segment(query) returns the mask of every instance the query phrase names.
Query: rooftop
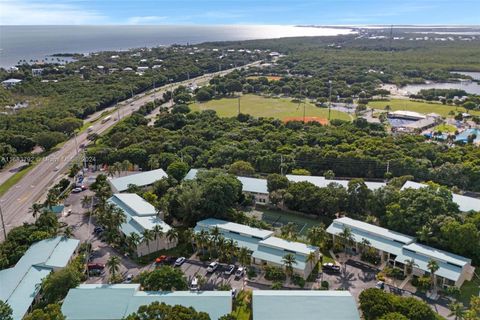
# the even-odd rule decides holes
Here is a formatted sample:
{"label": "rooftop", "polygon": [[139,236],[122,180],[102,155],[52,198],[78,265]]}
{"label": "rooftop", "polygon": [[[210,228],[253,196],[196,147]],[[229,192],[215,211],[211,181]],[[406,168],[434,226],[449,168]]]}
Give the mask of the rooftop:
{"label": "rooftop", "polygon": [[[345,188],[348,189],[348,184],[351,180],[326,179],[324,176],[314,176],[292,175],[286,175],[287,179],[292,182],[301,182],[305,181],[313,184],[318,187],[323,188],[327,186],[332,183],[336,183],[341,185]],[[365,181],[366,186],[372,191],[386,186],[386,183],[380,182],[373,182]]]}
{"label": "rooftop", "polygon": [[290,241],[276,237],[270,237],[266,239],[259,242],[260,245],[283,250],[292,251],[302,255],[309,255],[313,251],[318,250],[318,247],[311,246],[303,243],[299,242]]}
{"label": "rooftop", "polygon": [[278,290],[254,290],[252,300],[253,320],[289,320],[293,319],[312,320],[360,320],[354,299],[348,291],[331,291],[309,290],[288,290],[284,291]]}
{"label": "rooftop", "polygon": [[155,301],[162,302],[171,305],[182,305],[188,307],[192,307],[198,311],[205,312],[209,314],[212,320],[216,320],[222,316],[231,312],[232,306],[231,291],[215,291],[193,292],[187,291],[165,292],[148,292],[139,290],[139,284],[101,285],[81,285],[77,288],[70,290],[62,305],[62,313],[70,320],[99,320],[120,319],[138,310],[141,305],[147,305]]}
{"label": "rooftop", "polygon": [[[267,181],[266,179],[255,178],[249,177],[243,177],[237,176],[237,178],[242,184],[242,191],[247,192],[266,194],[268,194]],[[184,178],[184,180],[191,180],[195,179],[199,171],[204,170],[205,169],[190,169]]]}
{"label": "rooftop", "polygon": [[[459,210],[463,212],[474,211],[480,211],[480,199],[452,193],[452,200],[459,206]],[[404,185],[402,186],[401,191],[407,188],[411,188],[415,189],[424,188],[428,187],[429,185],[421,183],[410,181],[406,181]]]}
{"label": "rooftop", "polygon": [[214,228],[215,226],[222,230],[226,230],[231,232],[258,238],[261,240],[266,238],[272,235],[273,231],[256,228],[245,225],[240,224],[218,219],[213,218],[209,218],[204,220],[197,222],[197,226],[203,227]]}
{"label": "rooftop", "polygon": [[13,311],[13,319],[22,319],[32,302],[38,292],[38,287],[44,277],[46,277],[53,269],[65,267],[78,246],[80,240],[72,239],[67,239],[59,236],[59,237],[43,240],[32,244],[15,266],[11,268],[0,271],[0,300],[6,301],[11,307]]}
{"label": "rooftop", "polygon": [[126,176],[112,179],[109,180],[110,184],[115,188],[117,192],[122,192],[128,189],[128,185],[132,184],[141,187],[150,185],[159,180],[168,176],[166,172],[162,169],[157,169],[155,170],[147,171]]}
{"label": "rooftop", "polygon": [[454,254],[441,250],[428,246],[416,243],[412,243],[403,247],[404,249],[409,251],[413,251],[421,255],[432,258],[436,259],[438,261],[442,261],[447,263],[456,265],[462,267],[467,264],[471,264],[471,259],[470,259]]}
{"label": "rooftop", "polygon": [[144,199],[138,195],[134,193],[128,193],[122,194],[118,193],[113,195],[109,200],[114,203],[123,209],[130,211],[131,214],[139,216],[147,216],[156,214],[156,210],[154,206],[149,203]]}

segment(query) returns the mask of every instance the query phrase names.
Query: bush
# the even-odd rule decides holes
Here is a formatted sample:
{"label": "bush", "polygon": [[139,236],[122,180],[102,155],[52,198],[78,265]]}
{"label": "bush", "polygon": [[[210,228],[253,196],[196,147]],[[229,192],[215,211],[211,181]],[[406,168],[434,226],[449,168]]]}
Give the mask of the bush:
{"label": "bush", "polygon": [[250,279],[255,278],[257,275],[255,268],[249,267],[247,269],[247,277]]}
{"label": "bush", "polygon": [[283,269],[278,267],[270,266],[269,267],[268,265],[264,267],[265,273],[265,279],[272,281],[283,281],[286,279],[286,275]]}
{"label": "bush", "polygon": [[278,281],[277,281],[273,282],[273,283],[271,287],[272,290],[280,290],[284,287],[283,286],[282,282]]}
{"label": "bush", "polygon": [[305,285],[305,279],[299,275],[297,274],[293,274],[291,279],[293,283],[301,288],[303,288]]}
{"label": "bush", "polygon": [[329,282],[324,280],[321,282],[321,288],[325,290],[328,290],[329,288]]}

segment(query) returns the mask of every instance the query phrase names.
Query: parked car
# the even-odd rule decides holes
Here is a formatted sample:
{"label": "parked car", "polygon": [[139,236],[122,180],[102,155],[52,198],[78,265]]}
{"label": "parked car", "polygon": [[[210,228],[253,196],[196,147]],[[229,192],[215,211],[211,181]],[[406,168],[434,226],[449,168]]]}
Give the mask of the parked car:
{"label": "parked car", "polygon": [[190,290],[195,291],[199,290],[198,281],[197,277],[194,277],[192,280],[190,287]]}
{"label": "parked car", "polygon": [[128,274],[125,279],[125,283],[131,283],[133,279],[133,275],[132,274]]}
{"label": "parked car", "polygon": [[235,265],[229,265],[225,271],[224,270],[224,274],[230,276],[235,270]]}
{"label": "parked car", "polygon": [[340,272],[340,266],[336,265],[333,263],[324,263],[322,266],[322,270],[325,272],[336,272],[334,273]]}
{"label": "parked car", "polygon": [[83,191],[88,189],[88,187],[84,185],[81,185],[80,187],[82,190]]}
{"label": "parked car", "polygon": [[100,276],[103,272],[103,270],[99,269],[92,269],[85,272],[88,273],[89,276]]}
{"label": "parked car", "polygon": [[94,232],[95,234],[99,234],[103,232],[105,230],[101,227],[98,226],[94,228]]}
{"label": "parked car", "polygon": [[165,255],[163,255],[155,259],[155,263],[157,264],[161,264],[165,262],[166,261],[168,257]]}
{"label": "parked car", "polygon": [[73,193],[79,193],[83,191],[81,187],[77,187],[73,189],[72,192]]}
{"label": "parked car", "polygon": [[92,263],[87,265],[88,270],[92,270],[96,269],[98,270],[102,270],[106,267],[105,266],[104,264],[96,263]]}
{"label": "parked car", "polygon": [[382,281],[380,281],[376,283],[375,287],[382,290],[385,288],[385,283]]}
{"label": "parked car", "polygon": [[177,267],[182,265],[186,260],[186,258],[184,257],[180,257],[175,261],[174,266],[176,266]]}
{"label": "parked car", "polygon": [[243,277],[245,270],[243,267],[240,267],[236,270],[235,275],[235,279],[241,279],[239,278]]}
{"label": "parked car", "polygon": [[209,273],[212,273],[218,268],[219,264],[218,262],[213,262],[211,263],[210,263],[206,270],[208,274]]}
{"label": "parked car", "polygon": [[168,256],[164,262],[164,264],[171,265],[172,265],[176,262],[177,258],[178,257],[172,256]]}

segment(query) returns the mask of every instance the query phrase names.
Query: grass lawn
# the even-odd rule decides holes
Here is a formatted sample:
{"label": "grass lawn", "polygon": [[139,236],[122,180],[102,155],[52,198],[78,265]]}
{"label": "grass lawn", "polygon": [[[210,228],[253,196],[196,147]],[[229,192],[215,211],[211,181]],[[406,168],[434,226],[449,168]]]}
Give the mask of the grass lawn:
{"label": "grass lawn", "polygon": [[[281,119],[292,117],[303,117],[303,104],[299,106],[298,103],[293,103],[290,99],[282,98],[266,98],[261,96],[250,94],[242,96],[240,100],[240,108],[242,113],[251,115],[257,117],[271,117]],[[215,110],[220,117],[230,117],[238,115],[238,98],[221,98],[223,99],[213,100],[203,103],[194,103],[189,106],[194,111],[200,111],[210,109]],[[306,103],[305,114],[308,117],[315,117],[328,118],[328,109],[324,108],[319,108],[310,103]],[[348,114],[334,110],[331,110],[331,119],[352,120]]]}
{"label": "grass lawn", "polygon": [[285,224],[289,222],[293,222],[297,226],[297,230],[301,237],[306,236],[308,229],[314,226],[318,225],[323,222],[327,226],[332,222],[330,221],[312,218],[297,214],[281,211],[270,210],[262,209],[256,209],[262,213],[262,220],[270,224],[274,225],[274,227],[280,227]]}
{"label": "grass lawn", "polygon": [[16,173],[8,179],[2,184],[0,186],[0,196],[1,196],[6,193],[9,189],[10,188],[22,179],[30,170],[34,168],[35,165],[30,165],[26,167]]}
{"label": "grass lawn", "polygon": [[433,131],[439,131],[443,133],[456,133],[454,132],[458,129],[455,126],[446,124],[441,124],[433,128]]}
{"label": "grass lawn", "polygon": [[[458,112],[467,112],[466,108],[440,104],[438,103],[430,103],[426,102],[414,101],[406,99],[392,99],[389,101],[372,101],[368,103],[368,106],[378,109],[384,110],[385,106],[389,105],[392,111],[399,110],[404,110],[413,111],[425,114],[431,113],[435,113],[439,114],[444,117],[451,117],[447,114],[451,111]],[[480,111],[467,111],[474,115],[480,115]]]}
{"label": "grass lawn", "polygon": [[471,297],[474,296],[479,296],[480,290],[480,279],[479,277],[475,277],[471,280],[473,281],[468,281],[464,282],[464,283],[460,289],[460,293],[459,300],[465,305],[469,305]]}

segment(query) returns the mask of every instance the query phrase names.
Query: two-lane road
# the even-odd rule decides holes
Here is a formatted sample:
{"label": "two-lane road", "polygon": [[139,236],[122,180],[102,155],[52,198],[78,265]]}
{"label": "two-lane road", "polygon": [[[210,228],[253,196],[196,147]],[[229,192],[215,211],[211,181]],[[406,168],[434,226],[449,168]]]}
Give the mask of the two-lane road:
{"label": "two-lane road", "polygon": [[[61,174],[67,170],[72,159],[74,159],[80,151],[79,146],[88,143],[87,137],[88,133],[84,131],[66,142],[56,151],[52,153],[47,157],[38,159],[36,166],[30,171],[15,185],[8,190],[0,199],[0,206],[3,212],[5,227],[7,232],[13,228],[27,222],[33,221],[33,218],[29,212],[29,208],[45,194],[50,186]],[[133,99],[121,102],[116,106],[116,110],[111,115],[112,119],[104,123],[98,122],[93,125],[93,133],[102,134],[115,124],[120,119],[128,116],[147,102],[152,101],[166,91],[190,83],[199,83],[207,81],[217,75],[224,75],[236,69],[258,65],[261,61],[257,61],[248,65],[222,71],[205,75],[185,81],[164,86],[138,95]],[[2,227],[0,224],[0,241],[4,240]],[[90,119],[94,119],[98,116],[91,116]],[[102,111],[96,113],[100,115]],[[119,119],[114,122],[114,118]]]}

